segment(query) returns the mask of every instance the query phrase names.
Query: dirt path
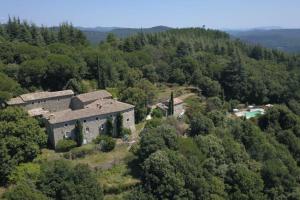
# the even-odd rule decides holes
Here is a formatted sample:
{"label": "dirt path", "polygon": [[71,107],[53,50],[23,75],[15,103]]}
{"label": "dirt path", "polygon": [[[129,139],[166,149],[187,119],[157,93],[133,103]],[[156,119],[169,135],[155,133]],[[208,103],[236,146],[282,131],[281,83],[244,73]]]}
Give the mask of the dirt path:
{"label": "dirt path", "polygon": [[176,98],[178,98],[182,100],[184,100],[188,98],[189,97],[197,95],[194,93],[186,93],[188,94],[184,94]]}

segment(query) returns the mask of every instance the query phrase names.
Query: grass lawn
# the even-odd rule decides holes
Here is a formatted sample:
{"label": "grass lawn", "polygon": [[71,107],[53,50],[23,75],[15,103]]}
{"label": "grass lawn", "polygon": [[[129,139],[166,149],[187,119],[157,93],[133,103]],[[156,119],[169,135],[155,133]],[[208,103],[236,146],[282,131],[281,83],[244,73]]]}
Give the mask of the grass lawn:
{"label": "grass lawn", "polygon": [[175,93],[174,94],[174,97],[177,97],[187,93],[190,93],[189,89],[186,89],[188,88],[184,86],[172,85],[167,85],[169,86],[164,85],[160,85],[159,87],[158,85],[157,98],[157,102],[159,102],[167,100],[170,96],[171,92]]}
{"label": "grass lawn", "polygon": [[133,156],[131,152],[128,151],[128,145],[126,144],[120,144],[115,147],[115,149],[110,152],[99,152],[88,155],[83,158],[76,159],[71,161],[72,162],[75,164],[81,163],[83,164],[87,164],[91,167],[96,169],[99,168],[110,168],[112,165],[117,164],[122,162],[131,156]]}
{"label": "grass lawn", "polygon": [[7,189],[3,187],[0,187],[0,198],[1,200],[2,196]]}
{"label": "grass lawn", "polygon": [[99,182],[102,186],[106,195],[118,194],[123,193],[123,192],[128,190],[137,184],[140,183],[140,180],[135,178],[131,175],[126,163],[122,163],[117,165],[116,164],[113,168],[106,170],[98,170],[97,174]]}

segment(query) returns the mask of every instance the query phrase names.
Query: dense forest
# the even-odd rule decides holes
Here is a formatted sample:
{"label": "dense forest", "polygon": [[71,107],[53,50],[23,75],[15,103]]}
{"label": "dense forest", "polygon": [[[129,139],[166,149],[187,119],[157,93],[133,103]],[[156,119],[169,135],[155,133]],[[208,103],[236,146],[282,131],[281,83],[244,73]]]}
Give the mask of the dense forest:
{"label": "dense forest", "polygon": [[[132,148],[135,158],[127,165],[140,180],[140,184],[132,188],[126,199],[282,199],[295,200],[300,198],[300,56],[287,54],[279,51],[248,45],[238,40],[232,40],[229,35],[223,32],[198,28],[174,29],[158,33],[141,33],[122,39],[108,33],[107,39],[95,47],[90,45],[84,35],[70,24],[65,23],[56,28],[38,27],[13,17],[7,23],[0,26],[0,97],[2,101],[23,93],[42,90],[52,91],[70,88],[79,93],[94,89],[108,89],[121,100],[135,105],[136,123],[143,121],[147,113],[147,106],[155,102],[157,87],[162,84],[171,84],[192,86],[200,89],[205,100],[189,104],[184,121],[189,125],[187,138],[180,136],[180,129],[176,126],[177,120],[156,118],[149,121],[140,135],[140,142]],[[46,145],[47,141],[42,129],[37,121],[29,117],[19,109],[7,108],[0,111],[0,177],[2,186],[14,185],[3,196],[8,199],[103,199],[103,193],[93,171],[85,165],[70,166],[66,161],[45,162],[37,166],[30,163]],[[239,103],[260,105],[269,103],[277,105],[267,111],[265,115],[249,120],[228,118],[226,114]],[[30,169],[31,173],[21,176],[24,166]]]}
{"label": "dense forest", "polygon": [[229,31],[227,32],[236,37],[246,42],[249,42],[253,44],[260,44],[264,46],[265,47],[276,49],[287,52],[294,53],[299,53],[300,51],[300,29],[291,29],[276,28],[268,30],[258,29],[242,31]]}

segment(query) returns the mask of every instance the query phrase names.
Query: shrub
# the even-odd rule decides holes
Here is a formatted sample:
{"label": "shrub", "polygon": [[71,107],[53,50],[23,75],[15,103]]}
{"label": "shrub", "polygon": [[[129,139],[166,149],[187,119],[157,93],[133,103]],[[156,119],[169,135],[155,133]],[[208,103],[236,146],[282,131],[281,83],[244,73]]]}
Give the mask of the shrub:
{"label": "shrub", "polygon": [[68,139],[64,139],[66,140],[59,140],[56,146],[56,151],[59,152],[65,152],[69,151],[77,146],[77,143],[75,141]]}
{"label": "shrub", "polygon": [[121,136],[124,137],[126,135],[131,135],[131,130],[127,128],[123,128],[122,131]]}
{"label": "shrub", "polygon": [[164,113],[161,109],[155,108],[152,112],[152,117],[156,118],[160,118],[164,117]]}
{"label": "shrub", "polygon": [[64,155],[65,158],[69,159],[84,158],[84,157],[93,153],[95,148],[94,149],[94,145],[84,145],[84,146],[77,148],[72,149],[72,150]]}
{"label": "shrub", "polygon": [[148,123],[146,123],[144,128],[147,129],[155,128],[161,125],[162,125],[163,121],[161,119],[157,118],[154,118],[148,121],[146,122]]}
{"label": "shrub", "polygon": [[113,138],[106,135],[100,135],[102,136],[98,136],[94,141],[96,144],[100,144],[101,151],[108,152],[114,149],[116,144],[116,142]]}

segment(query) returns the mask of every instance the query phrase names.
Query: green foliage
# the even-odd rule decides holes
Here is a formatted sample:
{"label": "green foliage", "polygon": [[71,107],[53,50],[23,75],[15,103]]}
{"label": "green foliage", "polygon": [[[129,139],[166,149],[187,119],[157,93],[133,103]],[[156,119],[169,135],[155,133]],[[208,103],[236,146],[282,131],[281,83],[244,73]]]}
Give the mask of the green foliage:
{"label": "green foliage", "polygon": [[131,130],[127,128],[123,128],[122,131],[122,135],[121,133],[122,137],[131,135],[132,134]]}
{"label": "green foliage", "polygon": [[41,167],[41,174],[39,179],[36,185],[39,190],[45,195],[49,198],[54,199],[58,197],[61,199],[92,199],[99,200],[103,199],[103,193],[101,188],[94,174],[87,165],[80,164],[75,166],[73,166],[68,162],[61,160],[51,162],[47,163],[43,163]]}
{"label": "green foliage", "polygon": [[209,134],[212,130],[214,128],[214,124],[213,121],[202,114],[200,113],[196,114],[198,115],[193,116],[192,120],[191,118],[190,129],[190,134],[191,136],[202,135]]}
{"label": "green foliage", "polygon": [[0,145],[0,184],[3,185],[7,183],[8,177],[11,173],[14,168],[21,163],[31,162],[40,152],[40,148],[45,147],[47,141],[47,137],[44,130],[39,126],[38,121],[34,119],[29,117],[22,109],[18,108],[14,108],[10,107],[0,111],[0,138],[1,136]]}
{"label": "green foliage", "polygon": [[171,127],[166,125],[162,125],[155,128],[150,129],[146,129],[142,134],[141,140],[140,143],[140,148],[138,154],[140,160],[142,161],[149,157],[152,153],[158,150],[160,150],[168,148],[175,150],[178,148],[178,141],[177,143],[178,138],[176,134],[176,130],[175,129]]}
{"label": "green foliage", "polygon": [[123,135],[123,115],[120,113],[118,113],[116,117],[116,128],[117,136],[120,137]]}
{"label": "green foliage", "polygon": [[171,94],[168,104],[168,115],[170,116],[174,115],[174,101],[173,92],[171,92]]}
{"label": "green foliage", "polygon": [[158,108],[156,108],[152,110],[151,116],[154,118],[161,118],[165,116],[164,112],[160,109]]}
{"label": "green foliage", "polygon": [[116,140],[109,136],[105,135],[101,135],[96,138],[94,142],[97,144],[99,144],[102,151],[107,152],[111,151],[115,148],[116,142]]}
{"label": "green foliage", "polygon": [[62,139],[64,140],[60,140],[57,142],[55,150],[58,152],[65,152],[69,151],[77,146],[77,144],[74,140],[68,139]]}
{"label": "green foliage", "polygon": [[26,182],[26,180],[30,180],[34,182],[37,181],[40,174],[40,165],[35,163],[23,163],[18,166],[14,168],[9,177],[9,182],[14,184],[22,182]]}
{"label": "green foliage", "polygon": [[35,185],[29,182],[21,182],[19,183],[7,192],[4,194],[4,198],[8,200],[47,200],[48,198],[43,193],[36,189]]}
{"label": "green foliage", "polygon": [[64,154],[64,157],[70,159],[84,158],[86,156],[94,153],[95,149],[93,145],[88,145],[90,144],[79,147],[71,149],[70,151]]}
{"label": "green foliage", "polygon": [[144,129],[148,129],[155,128],[163,124],[163,120],[159,118],[154,118],[152,119],[147,121],[145,125]]}
{"label": "green foliage", "polygon": [[146,117],[147,111],[147,96],[144,91],[138,88],[127,88],[126,90],[122,91],[120,99],[125,102],[135,105],[135,119],[136,123],[140,122],[141,121]]}
{"label": "green foliage", "polygon": [[109,136],[113,136],[114,130],[113,120],[112,117],[109,117],[106,122],[106,134]]}
{"label": "green foliage", "polygon": [[0,102],[6,101],[7,100],[14,96],[19,94],[22,91],[19,84],[12,79],[5,75],[6,74],[0,73]]}
{"label": "green foliage", "polygon": [[74,131],[75,135],[75,140],[77,144],[78,147],[82,145],[83,143],[84,138],[83,135],[83,126],[81,121],[77,120],[76,122]]}
{"label": "green foliage", "polygon": [[226,183],[228,187],[226,189],[230,199],[267,199],[265,195],[263,193],[264,185],[263,181],[260,176],[256,173],[248,169],[245,165],[239,164],[238,165],[232,166],[230,168],[227,173],[225,180],[225,184]]}

